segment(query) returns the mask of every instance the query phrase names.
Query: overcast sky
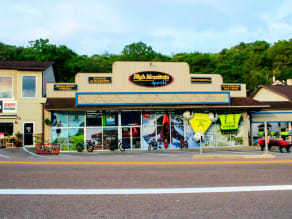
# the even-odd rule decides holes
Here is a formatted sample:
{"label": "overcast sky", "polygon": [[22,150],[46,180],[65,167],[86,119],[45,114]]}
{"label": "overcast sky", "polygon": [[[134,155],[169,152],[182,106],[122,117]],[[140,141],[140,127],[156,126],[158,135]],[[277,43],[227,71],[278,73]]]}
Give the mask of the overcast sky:
{"label": "overcast sky", "polygon": [[28,46],[28,41],[43,38],[49,38],[51,44],[65,45],[80,54],[90,55],[107,53],[119,54],[125,45],[141,41],[152,47],[156,51],[168,55],[181,52],[218,52],[225,48],[229,48],[241,42],[253,42],[257,40],[264,40],[271,43],[292,38],[292,0],[0,0],[1,9],[0,18],[0,41],[6,44],[22,46]]}

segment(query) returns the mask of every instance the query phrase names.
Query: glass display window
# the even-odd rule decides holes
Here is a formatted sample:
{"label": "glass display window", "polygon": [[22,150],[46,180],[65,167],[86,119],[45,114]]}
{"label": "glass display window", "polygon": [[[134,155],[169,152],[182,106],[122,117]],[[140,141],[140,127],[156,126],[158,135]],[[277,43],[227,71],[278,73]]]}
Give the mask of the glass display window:
{"label": "glass display window", "polygon": [[68,119],[67,117],[68,113],[66,112],[60,111],[56,111],[51,113],[51,126],[54,127],[68,127]]}
{"label": "glass display window", "polygon": [[0,99],[9,99],[13,98],[13,79],[14,78],[10,77],[1,76],[0,79]]}
{"label": "glass display window", "polygon": [[118,126],[118,113],[116,112],[107,112],[103,114],[103,126]]}
{"label": "glass display window", "polygon": [[66,128],[64,129],[59,129],[61,130],[56,129],[52,129],[52,143],[55,144],[59,144],[60,146],[60,150],[63,151],[68,151],[69,147],[68,149],[68,129]]}
{"label": "glass display window", "polygon": [[103,132],[102,127],[98,127],[94,128],[87,128],[86,131],[86,146],[94,146],[94,150],[102,150],[103,148]]}
{"label": "glass display window", "polygon": [[69,140],[69,151],[76,151],[76,147],[78,143],[84,144],[84,129],[82,128],[70,128],[69,130],[68,128]]}
{"label": "glass display window", "polygon": [[4,133],[4,136],[13,135],[13,123],[0,123],[0,133]]}
{"label": "glass display window", "polygon": [[122,126],[134,126],[141,125],[141,113],[139,112],[121,112],[121,122]]}
{"label": "glass display window", "polygon": [[83,127],[84,125],[84,112],[76,111],[70,111],[68,114],[68,119],[69,123],[68,127]]}
{"label": "glass display window", "polygon": [[22,97],[36,97],[36,76],[23,76],[22,79]]}
{"label": "glass display window", "polygon": [[88,111],[90,112],[86,112],[86,126],[90,127],[95,126],[102,126],[102,119],[103,117],[101,111],[100,113],[95,111]]}

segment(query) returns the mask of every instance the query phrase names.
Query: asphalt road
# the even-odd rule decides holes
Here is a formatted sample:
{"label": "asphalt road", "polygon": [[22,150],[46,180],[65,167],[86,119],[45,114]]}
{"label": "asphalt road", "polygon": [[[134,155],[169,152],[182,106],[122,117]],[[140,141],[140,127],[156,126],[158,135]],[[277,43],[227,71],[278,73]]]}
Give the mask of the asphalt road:
{"label": "asphalt road", "polygon": [[[100,191],[108,189],[137,189],[141,191],[151,188],[162,188],[166,189],[183,188],[208,188],[214,188],[221,187],[225,188],[247,186],[261,186],[292,185],[292,154],[274,152],[276,157],[272,159],[253,159],[248,162],[244,159],[230,160],[227,164],[224,159],[198,161],[193,159],[194,152],[186,151],[178,152],[139,153],[111,154],[92,154],[79,156],[78,154],[40,157],[21,150],[0,150],[0,216],[6,218],[126,218],[260,218],[291,218],[292,190],[275,190],[267,191],[196,193],[159,194],[104,194],[100,195],[92,194],[80,195],[77,190],[96,189]],[[49,192],[53,189],[72,189],[76,193],[68,195],[54,194],[33,195],[13,194],[8,195],[1,193],[2,190],[16,191],[16,189],[22,189],[26,191],[30,189],[42,189]],[[119,164],[113,164],[108,162],[123,162]]]}

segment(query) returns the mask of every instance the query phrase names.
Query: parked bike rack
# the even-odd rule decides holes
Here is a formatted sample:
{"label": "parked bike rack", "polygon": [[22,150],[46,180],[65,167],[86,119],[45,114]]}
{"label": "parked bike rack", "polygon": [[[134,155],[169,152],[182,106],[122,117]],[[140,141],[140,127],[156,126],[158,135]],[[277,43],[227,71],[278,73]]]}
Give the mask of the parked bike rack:
{"label": "parked bike rack", "polygon": [[53,155],[58,155],[60,151],[60,145],[58,144],[38,144],[37,151],[36,153],[40,155],[40,154]]}

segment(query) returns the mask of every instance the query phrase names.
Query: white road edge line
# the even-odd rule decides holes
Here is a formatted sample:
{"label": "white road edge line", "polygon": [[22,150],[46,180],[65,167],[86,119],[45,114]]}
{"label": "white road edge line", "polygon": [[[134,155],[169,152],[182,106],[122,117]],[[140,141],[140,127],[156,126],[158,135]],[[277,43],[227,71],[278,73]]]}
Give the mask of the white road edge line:
{"label": "white road edge line", "polygon": [[68,157],[73,157],[71,155],[59,154],[57,155],[59,156]]}
{"label": "white road edge line", "polygon": [[29,150],[24,147],[23,146],[23,150],[30,154],[31,155],[36,157],[47,158],[47,156],[38,155],[29,151]]}
{"label": "white road edge line", "polygon": [[1,154],[0,153],[0,157],[9,158],[11,157]]}
{"label": "white road edge line", "polygon": [[153,188],[125,189],[0,189],[0,195],[125,195],[123,194],[129,195],[134,194],[132,195],[147,194],[172,194],[195,193],[211,193],[234,192],[240,192],[263,191],[275,191],[292,190],[292,185],[278,185],[274,186],[250,186],[228,187],[215,187],[193,188]]}

